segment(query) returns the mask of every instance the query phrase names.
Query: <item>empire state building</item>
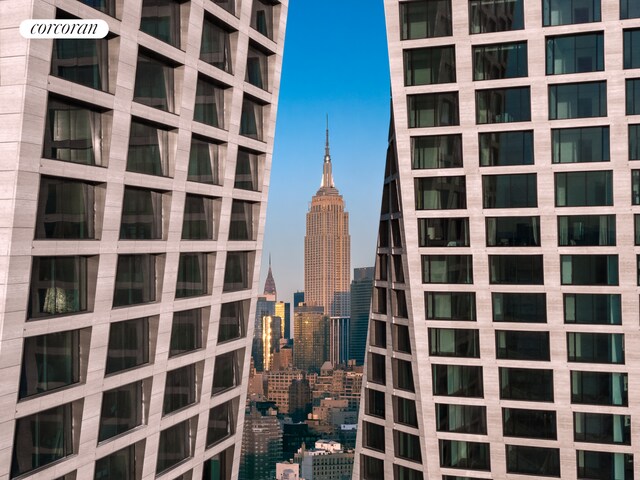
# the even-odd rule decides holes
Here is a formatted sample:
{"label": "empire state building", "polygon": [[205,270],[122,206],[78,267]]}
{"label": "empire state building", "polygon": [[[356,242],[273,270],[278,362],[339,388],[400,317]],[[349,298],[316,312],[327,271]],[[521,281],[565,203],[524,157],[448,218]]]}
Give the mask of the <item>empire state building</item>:
{"label": "empire state building", "polygon": [[306,217],[305,256],[305,300],[308,306],[323,306],[325,315],[342,317],[349,316],[350,304],[349,298],[350,278],[350,249],[349,216],[345,209],[344,200],[334,185],[329,147],[329,132],[327,126],[325,153],[323,165],[323,174],[320,188],[312,198],[311,205]]}

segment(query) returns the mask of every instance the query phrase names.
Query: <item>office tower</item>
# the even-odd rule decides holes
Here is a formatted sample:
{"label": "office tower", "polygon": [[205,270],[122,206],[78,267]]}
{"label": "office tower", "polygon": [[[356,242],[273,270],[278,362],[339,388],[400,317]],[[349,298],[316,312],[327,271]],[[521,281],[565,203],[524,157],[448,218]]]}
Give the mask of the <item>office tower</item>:
{"label": "office tower", "polygon": [[344,200],[334,185],[329,147],[329,132],[327,126],[323,174],[320,188],[313,197],[306,218],[306,231],[304,251],[304,263],[305,303],[310,306],[323,306],[326,316],[349,316],[350,250],[349,219],[348,214],[345,210]]}
{"label": "office tower", "polygon": [[372,317],[367,348],[366,380],[355,478],[382,478],[386,471],[397,479],[538,479],[542,477],[626,480],[639,477],[640,412],[638,249],[640,242],[640,171],[638,167],[640,93],[640,4],[629,1],[420,0],[404,2],[385,0],[392,92],[392,125],[381,215]]}
{"label": "office tower", "polygon": [[254,402],[251,402],[246,411],[244,423],[244,432],[242,438],[242,449],[239,474],[239,479],[252,480],[272,480],[276,472],[276,463],[282,460],[282,429],[277,417],[277,411],[270,409],[264,413],[258,410]]}
{"label": "office tower", "polygon": [[373,287],[374,267],[354,268],[354,278],[351,284],[351,292],[350,296],[351,308],[349,335],[350,342],[349,347],[349,359],[354,359],[357,365],[363,365],[364,361],[366,341],[369,322],[369,314],[371,306],[371,299]]}
{"label": "office tower", "polygon": [[261,346],[262,350],[262,365],[264,372],[273,368],[273,355],[280,350],[280,341],[282,337],[281,326],[281,321],[280,317],[268,315],[263,317]]}
{"label": "office tower", "polygon": [[328,360],[335,366],[340,365],[346,365],[349,358],[350,340],[349,336],[350,324],[350,317],[331,317],[329,320],[329,356]]}
{"label": "office tower", "polygon": [[253,335],[251,355],[254,361],[255,368],[259,371],[264,371],[263,335],[263,324],[265,317],[269,317],[275,314],[275,300],[269,300],[267,296],[259,296],[257,300],[255,315],[255,326]]}
{"label": "office tower", "polygon": [[[0,9],[0,78],[0,147],[3,173],[0,314],[0,478],[74,479],[229,478],[237,475],[246,385],[241,384],[249,364],[249,345],[254,330],[248,321],[255,307],[268,186],[288,1],[262,0],[223,1],[125,0],[3,0]],[[105,39],[22,39],[17,27],[26,19],[103,19],[110,27]]]}
{"label": "office tower", "polygon": [[275,304],[275,315],[281,318],[282,324],[281,328],[283,333],[283,338],[287,339],[291,339],[291,332],[290,303],[280,301]]}
{"label": "office tower", "polygon": [[296,291],[298,292],[294,292],[293,297],[294,309],[300,304],[305,302],[304,291]]}
{"label": "office tower", "polygon": [[307,372],[319,372],[322,365],[329,357],[329,332],[329,318],[323,314],[323,307],[317,306],[299,306],[295,309],[294,318],[294,328],[295,336],[293,350],[293,361],[294,367]]}
{"label": "office tower", "polygon": [[295,455],[294,462],[300,464],[300,477],[306,480],[350,480],[352,477],[352,472],[354,457],[354,451],[346,451],[340,443],[333,441],[319,440],[315,442],[315,448],[308,449],[303,446]]}

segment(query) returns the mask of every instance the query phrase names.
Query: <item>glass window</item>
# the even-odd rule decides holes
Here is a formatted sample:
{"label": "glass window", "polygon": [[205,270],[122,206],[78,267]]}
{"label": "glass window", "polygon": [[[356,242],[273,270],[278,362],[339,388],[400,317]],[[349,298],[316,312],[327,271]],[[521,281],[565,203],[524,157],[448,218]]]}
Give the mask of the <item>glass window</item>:
{"label": "glass window", "polygon": [[270,0],[255,0],[253,3],[250,24],[251,27],[268,38],[273,39],[274,29],[274,6]]}
{"label": "glass window", "polygon": [[613,206],[613,176],[611,171],[589,171],[587,172],[563,172],[555,173],[556,206],[561,207],[594,206]]}
{"label": "glass window", "polygon": [[469,247],[469,218],[418,218],[419,242],[419,247]]}
{"label": "glass window", "polygon": [[203,76],[199,76],[196,91],[196,98],[194,110],[194,121],[206,124],[215,127],[225,129],[225,94],[224,87],[210,80]]}
{"label": "glass window", "polygon": [[153,239],[162,239],[163,235],[163,196],[162,192],[144,189],[125,186],[124,193],[120,231],[120,240],[129,239],[133,240],[142,239],[152,240]]}
{"label": "glass window", "polygon": [[476,305],[474,292],[425,292],[426,318],[430,320],[451,320],[476,321]]}
{"label": "glass window", "polygon": [[564,294],[564,315],[565,323],[590,324],[602,324],[621,325],[621,296],[618,294]]}
{"label": "glass window", "polygon": [[549,86],[549,120],[562,119],[598,117],[607,117],[607,95],[606,82],[595,82],[575,83]]}
{"label": "glass window", "polygon": [[535,173],[529,174],[491,175],[485,175],[482,177],[483,185],[483,208],[530,208],[537,207],[537,177]]}
{"label": "glass window", "polygon": [[232,401],[228,401],[212,408],[209,412],[209,417],[206,444],[207,447],[214,445],[231,436],[235,433],[236,421]]}
{"label": "glass window", "polygon": [[422,279],[423,283],[439,283],[462,284],[469,284],[473,283],[472,255],[422,255]]}
{"label": "glass window", "polygon": [[174,370],[168,371],[166,377],[163,406],[163,415],[166,415],[193,404],[197,401],[196,386],[196,365],[192,364]]}
{"label": "glass window", "polygon": [[218,343],[222,343],[244,337],[246,333],[247,318],[249,313],[249,300],[224,303],[221,306],[220,320],[218,334]]}
{"label": "glass window", "polygon": [[412,362],[394,358],[392,361],[393,372],[394,388],[414,392],[414,383],[411,363]]}
{"label": "glass window", "polygon": [[640,246],[640,215],[636,214],[634,215],[635,233],[635,244],[636,246]]}
{"label": "glass window", "polygon": [[628,132],[628,138],[629,146],[628,144],[629,152],[629,160],[640,160],[640,125],[629,125]]}
{"label": "glass window", "polygon": [[604,34],[600,32],[583,34],[547,37],[546,42],[546,75],[552,75],[591,72],[600,71],[604,71]]}
{"label": "glass window", "polygon": [[107,375],[148,363],[149,361],[149,322],[147,318],[136,319],[113,323],[110,325],[110,329],[105,374]]}
{"label": "glass window", "polygon": [[247,68],[245,76],[245,81],[264,90],[269,90],[268,74],[269,68],[269,56],[261,50],[254,44],[250,42],[249,46],[247,60]]}
{"label": "glass window", "polygon": [[632,205],[640,205],[640,170],[631,170],[632,178]]}
{"label": "glass window", "polygon": [[115,6],[116,0],[78,0],[82,3],[90,6],[111,16],[115,16]]}
{"label": "glass window", "polygon": [[506,445],[507,467],[507,472],[526,475],[560,477],[560,449],[556,448],[549,448],[514,445]]}
{"label": "glass window", "polygon": [[414,427],[418,427],[416,408],[415,402],[416,401],[397,396],[393,396],[394,420],[397,423]]}
{"label": "glass window", "polygon": [[387,331],[386,322],[377,320],[371,319],[370,330],[370,345],[382,348],[386,348],[387,344]]}
{"label": "glass window", "polygon": [[203,471],[203,479],[222,480],[231,480],[231,475],[233,463],[234,451],[235,447],[231,446],[220,453],[212,457],[204,462]]}
{"label": "glass window", "polygon": [[195,438],[195,432],[192,436],[192,426],[198,418],[194,417],[193,419],[186,420],[160,432],[160,436],[157,461],[156,470],[156,475],[173,467],[193,455],[193,447],[192,438]]}
{"label": "glass window", "polygon": [[524,23],[523,0],[471,0],[469,4],[469,30],[471,34],[485,33],[515,30],[520,30],[524,28]]}
{"label": "glass window", "polygon": [[59,460],[74,453],[74,437],[79,432],[74,428],[72,415],[77,412],[70,402],[26,417],[16,419],[13,453],[11,465],[11,479]]}
{"label": "glass window", "polygon": [[419,0],[421,1],[405,2],[400,3],[401,40],[450,36],[452,33],[451,8],[451,0]]}
{"label": "glass window", "polygon": [[616,246],[616,230],[615,215],[576,215],[574,216],[558,216],[558,246]]}
{"label": "glass window", "polygon": [[504,436],[555,440],[557,439],[556,420],[556,412],[543,410],[531,410],[508,408],[503,408],[502,411]]}
{"label": "glass window", "polygon": [[596,480],[603,479],[628,480],[633,480],[634,476],[633,454],[606,452],[587,451],[577,450],[577,472],[580,479]]}
{"label": "glass window", "polygon": [[142,381],[140,381],[103,392],[98,442],[100,442],[121,434],[135,428],[143,423],[142,412]]}
{"label": "glass window", "polygon": [[236,11],[236,0],[213,0],[213,2],[231,13],[235,15]]}
{"label": "glass window", "polygon": [[234,291],[251,288],[251,276],[253,270],[254,256],[253,252],[242,251],[238,252],[230,250],[227,254],[223,290],[225,292],[230,291]]}
{"label": "glass window", "polygon": [[418,169],[455,168],[463,166],[462,151],[462,136],[460,134],[444,135],[411,137],[412,159],[412,169]]}
{"label": "glass window", "polygon": [[156,302],[156,262],[157,256],[149,254],[139,254],[135,255],[118,255],[118,259],[113,304],[116,307],[152,302]]}
{"label": "glass window", "polygon": [[618,285],[618,255],[561,255],[561,283],[564,285]]}
{"label": "glass window", "polygon": [[94,480],[106,480],[118,478],[123,480],[136,479],[141,472],[143,463],[144,453],[144,442],[139,442],[136,444],[130,445],[111,454],[96,460],[94,476]]}
{"label": "glass window", "polygon": [[465,469],[474,470],[490,470],[490,447],[489,443],[483,443],[452,440],[439,440],[440,462],[440,467]]}
{"label": "glass window", "polygon": [[421,210],[433,210],[466,209],[466,184],[464,176],[455,176],[453,177],[424,177],[415,179],[416,203],[416,209]]}
{"label": "glass window", "polygon": [[544,285],[543,259],[542,255],[489,255],[490,284],[533,285]]}
{"label": "glass window", "polygon": [[500,398],[504,400],[516,400],[534,402],[553,402],[554,398],[553,377],[553,370],[548,370],[521,368],[509,368],[499,367],[500,391]]}
{"label": "glass window", "polygon": [[448,83],[456,82],[455,50],[454,46],[442,46],[440,47],[434,47],[404,50],[404,61],[405,85],[409,86]]}
{"label": "glass window", "polygon": [[368,373],[369,377],[368,380],[372,382],[384,385],[386,382],[386,373],[385,356],[378,354],[370,352],[369,355],[369,361],[368,365],[370,369]]}
{"label": "glass window", "polygon": [[447,92],[443,93],[431,93],[412,95],[407,96],[408,102],[409,128],[415,128],[459,125],[458,100],[458,92]]}
{"label": "glass window", "polygon": [[511,246],[540,246],[540,217],[486,217],[486,224],[487,246],[498,246],[502,247]]}
{"label": "glass window", "polygon": [[601,21],[600,0],[543,0],[543,26],[552,26],[596,22]]}
{"label": "glass window", "polygon": [[626,115],[635,115],[640,114],[640,79],[626,79]]}
{"label": "glass window", "polygon": [[363,428],[362,443],[365,448],[384,452],[385,448],[385,431],[384,426],[364,421],[362,422]]}
{"label": "glass window", "polygon": [[169,152],[170,144],[173,144],[172,132],[166,129],[155,126],[132,119],[129,142],[127,160],[127,171],[142,173],[159,176],[170,176],[170,171],[169,166],[171,157]]}
{"label": "glass window", "polygon": [[455,357],[480,358],[479,339],[479,334],[478,330],[472,329],[431,328],[429,328],[429,354],[432,356],[450,356]]}
{"label": "glass window", "polygon": [[447,396],[468,397],[483,398],[483,386],[482,367],[477,366],[459,365],[432,365],[433,385],[433,394]]}
{"label": "glass window", "polygon": [[181,44],[180,39],[180,31],[181,23],[179,2],[174,0],[143,0],[142,7],[140,30],[173,46],[180,48]]}
{"label": "glass window", "polygon": [[635,0],[620,0],[620,19],[640,18],[640,4]]}
{"label": "glass window", "polygon": [[109,91],[109,41],[105,39],[83,39],[53,39],[53,50],[51,60],[51,75],[92,88],[104,91]]}
{"label": "glass window", "polygon": [[264,130],[263,123],[264,105],[258,103],[245,97],[243,101],[239,134],[261,141],[264,139]]}
{"label": "glass window", "polygon": [[528,73],[528,67],[527,42],[518,42],[516,43],[509,43],[485,45],[473,46],[473,80],[479,81],[510,78],[527,77]]}
{"label": "glass window", "polygon": [[602,363],[621,364],[625,364],[624,345],[624,334],[594,333],[586,333],[567,333],[568,357],[568,361],[573,362]]}
{"label": "glass window", "polygon": [[161,60],[144,53],[139,53],[136,70],[136,76],[133,100],[148,106],[171,112],[175,112],[174,83],[174,69],[173,65],[168,65],[165,60]]}
{"label": "glass window", "polygon": [[500,322],[529,323],[547,323],[546,306],[546,295],[543,293],[492,293],[493,322]]}
{"label": "glass window", "polygon": [[385,418],[385,396],[384,392],[367,388],[365,390],[365,414],[381,418]]}
{"label": "glass window", "polygon": [[394,442],[394,451],[396,457],[419,463],[422,463],[422,460],[420,446],[420,437],[404,432],[393,430]]}
{"label": "glass window", "polygon": [[476,123],[481,124],[517,122],[531,121],[530,97],[530,87],[515,87],[511,88],[484,90],[476,91]]}
{"label": "glass window", "polygon": [[88,258],[79,256],[61,256],[57,257],[33,257],[28,318],[41,318],[56,315],[65,315],[83,312],[88,310],[87,288]]}
{"label": "glass window", "polygon": [[385,480],[384,461],[376,458],[365,455],[360,455],[360,463],[362,470],[362,478],[368,480]]}
{"label": "glass window", "polygon": [[479,133],[480,166],[532,165],[534,162],[533,138],[534,139],[533,131],[511,131],[507,132]]}
{"label": "glass window", "polygon": [[486,406],[466,405],[458,405],[436,404],[436,431],[487,435]]}
{"label": "glass window", "polygon": [[215,21],[213,17],[207,14],[203,22],[202,39],[200,51],[200,59],[207,63],[228,73],[232,73],[232,61],[231,52],[230,33],[227,28]]}
{"label": "glass window", "polygon": [[577,404],[624,406],[628,405],[628,373],[597,372],[591,371],[571,371],[571,402]]}
{"label": "glass window", "polygon": [[217,210],[215,212],[215,207],[216,199],[192,194],[186,194],[183,221],[182,234],[181,238],[189,240],[198,240],[215,239]]}
{"label": "glass window", "polygon": [[54,177],[41,176],[38,200],[38,211],[36,219],[36,226],[35,239],[91,239],[96,238],[95,217],[95,185],[86,182]]}
{"label": "glass window", "polygon": [[213,270],[214,258],[214,254],[200,253],[181,253],[179,260],[175,298],[184,298],[209,294],[211,281],[209,270]]}
{"label": "glass window", "polygon": [[255,191],[261,191],[262,185],[261,175],[262,171],[262,166],[264,162],[264,156],[239,148],[238,151],[234,184],[234,188]]}
{"label": "glass window", "polygon": [[549,332],[529,331],[505,331],[501,330],[495,332],[496,344],[496,358],[500,359],[517,360],[542,361],[550,361]]}
{"label": "glass window", "polygon": [[[404,325],[397,324],[393,324],[392,326],[393,346],[393,350],[406,353],[411,353],[411,347],[410,336],[408,326]],[[380,323],[385,324],[382,322],[378,322]]]}
{"label": "glass window", "polygon": [[552,129],[552,163],[573,163],[610,161],[610,156],[609,127],[582,127],[584,128]]}
{"label": "glass window", "polygon": [[610,444],[618,444],[631,445],[631,417],[628,415],[619,415],[596,413],[592,413],[574,412],[573,416],[574,420],[574,440],[577,442],[588,442]]}
{"label": "glass window", "polygon": [[202,348],[202,325],[203,309],[199,308],[189,310],[174,312],[173,317],[170,342],[169,355],[170,357],[193,351]]}
{"label": "glass window", "polygon": [[215,360],[215,365],[212,386],[212,395],[216,395],[236,387],[240,385],[241,377],[242,374],[240,364],[243,351],[233,351],[227,353],[218,355]]}
{"label": "glass window", "polygon": [[626,69],[640,68],[640,29],[629,29],[623,31],[624,52],[623,63],[623,68]]}
{"label": "glass window", "polygon": [[80,330],[69,331],[25,338],[21,368],[20,380],[19,399],[50,391],[80,382]]}
{"label": "glass window", "polygon": [[192,136],[189,157],[189,163],[187,176],[187,180],[202,183],[218,185],[222,184],[222,176],[220,166],[220,145],[207,140]]}
{"label": "glass window", "polygon": [[415,470],[407,467],[395,464],[393,466],[393,471],[394,479],[403,480],[424,480],[424,476],[422,471]]}

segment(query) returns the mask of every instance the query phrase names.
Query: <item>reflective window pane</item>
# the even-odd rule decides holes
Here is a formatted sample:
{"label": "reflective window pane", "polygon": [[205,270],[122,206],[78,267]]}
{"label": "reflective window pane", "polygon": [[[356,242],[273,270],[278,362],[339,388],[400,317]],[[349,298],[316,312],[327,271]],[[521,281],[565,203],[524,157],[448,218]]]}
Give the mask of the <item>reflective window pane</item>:
{"label": "reflective window pane", "polygon": [[543,26],[550,26],[596,22],[601,21],[601,13],[600,0],[543,0]]}
{"label": "reflective window pane", "polygon": [[514,122],[526,122],[531,120],[530,91],[530,87],[514,87],[500,89],[482,90],[476,91],[476,123],[481,124],[501,123]]}
{"label": "reflective window pane", "polygon": [[540,246],[540,217],[486,217],[486,230],[487,246],[497,246],[501,247],[514,246]]}
{"label": "reflective window pane", "polygon": [[549,85],[549,120],[562,119],[600,117],[607,117],[607,93],[606,82],[597,82],[575,83],[570,84],[554,85]]}
{"label": "reflective window pane", "polygon": [[553,378],[553,370],[548,370],[521,368],[504,368],[499,368],[500,390],[500,398],[506,400],[512,400],[540,402],[553,402],[554,397]]}
{"label": "reflective window pane", "polygon": [[493,322],[500,322],[537,323],[546,323],[547,319],[546,308],[546,295],[543,293],[492,293]]}
{"label": "reflective window pane", "polygon": [[407,96],[408,103],[409,128],[448,126],[459,125],[458,96],[458,92],[452,92],[448,93],[431,93],[412,95]]}
{"label": "reflective window pane", "polygon": [[458,134],[452,135],[443,135],[411,137],[412,151],[412,169],[418,169],[452,168],[462,167],[463,163],[462,154],[462,137]]}
{"label": "reflective window pane", "polygon": [[434,218],[422,219],[418,219],[419,243],[419,247],[443,247],[447,246],[454,247],[464,247],[469,246],[469,218]]}
{"label": "reflective window pane", "polygon": [[105,374],[110,374],[145,364],[149,362],[149,323],[147,318],[141,318],[139,319],[129,320],[120,322],[112,323],[110,329]]}
{"label": "reflective window pane", "polygon": [[528,67],[527,42],[520,42],[516,43],[510,43],[473,46],[473,79],[477,81],[510,78],[527,77],[528,73]]}
{"label": "reflective window pane", "polygon": [[35,239],[92,239],[96,237],[95,226],[96,215],[95,200],[96,187],[89,183],[63,178],[41,176],[40,183]]}
{"label": "reflective window pane", "polygon": [[609,161],[610,157],[609,127],[582,127],[584,128],[552,129],[552,163],[558,163],[600,162],[605,161]]}
{"label": "reflective window pane", "polygon": [[110,390],[103,392],[98,441],[100,442],[135,428],[143,423],[142,414],[142,382],[140,381]]}
{"label": "reflective window pane", "polygon": [[419,0],[421,1],[405,2],[400,3],[401,40],[450,36],[452,33],[451,6],[451,0]]}
{"label": "reflective window pane", "polygon": [[480,166],[530,165],[534,164],[533,131],[510,131],[505,132],[480,133],[479,138]]}
{"label": "reflective window pane", "polygon": [[471,34],[516,30],[520,30],[524,28],[524,21],[523,0],[471,0],[469,4],[469,28]]}
{"label": "reflective window pane", "polygon": [[87,311],[87,267],[88,261],[87,257],[75,256],[63,256],[59,257],[33,257],[28,318],[40,318],[58,315],[65,315]]}
{"label": "reflective window pane", "polygon": [[456,176],[454,177],[431,177],[415,178],[416,209],[421,210],[433,210],[466,209],[466,182],[464,176]]}
{"label": "reflective window pane", "polygon": [[454,46],[446,46],[442,47],[435,47],[404,50],[404,61],[405,85],[409,86],[447,83],[456,82],[455,51]]}
{"label": "reflective window pane", "polygon": [[547,75],[567,74],[600,71],[604,71],[604,34],[601,32],[584,34],[547,37],[546,42],[546,71]]}
{"label": "reflective window pane", "polygon": [[616,232],[615,215],[576,215],[574,216],[558,216],[558,246],[616,246]]}
{"label": "reflective window pane", "polygon": [[475,321],[476,317],[475,293],[471,292],[425,292],[426,318],[430,320],[452,320]]}

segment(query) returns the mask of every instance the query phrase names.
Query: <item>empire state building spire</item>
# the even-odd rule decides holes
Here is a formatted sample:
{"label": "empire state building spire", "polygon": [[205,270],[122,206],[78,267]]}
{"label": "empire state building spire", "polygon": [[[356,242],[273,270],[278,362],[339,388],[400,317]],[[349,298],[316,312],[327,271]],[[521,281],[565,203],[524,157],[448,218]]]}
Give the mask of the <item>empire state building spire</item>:
{"label": "empire state building spire", "polygon": [[334,188],[334,184],[332,174],[332,168],[330,152],[329,139],[328,114],[327,116],[326,139],[324,160],[323,167],[323,175],[321,185],[321,189],[326,188]]}

